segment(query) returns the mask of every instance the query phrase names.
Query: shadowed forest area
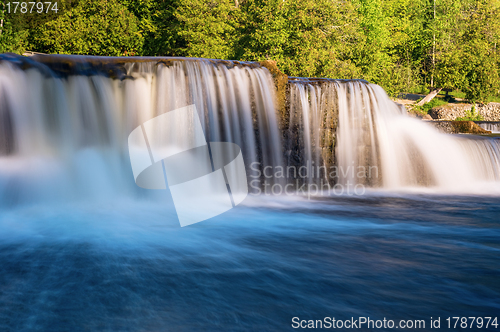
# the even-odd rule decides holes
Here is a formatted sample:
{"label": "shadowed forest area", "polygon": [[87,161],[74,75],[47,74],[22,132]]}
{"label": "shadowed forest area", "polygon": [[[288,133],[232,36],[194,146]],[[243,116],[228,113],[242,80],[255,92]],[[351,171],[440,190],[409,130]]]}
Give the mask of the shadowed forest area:
{"label": "shadowed forest area", "polygon": [[361,78],[380,85],[393,97],[403,92],[426,93],[431,87],[458,90],[470,101],[487,101],[500,95],[500,56],[497,45],[500,40],[500,0],[494,0],[272,0],[82,0],[78,1],[60,0],[56,7],[39,13],[28,8],[24,14],[20,8],[14,13],[14,5],[8,1],[3,1],[0,43],[0,53],[12,52],[21,54],[26,51],[49,53],[121,56],[181,56],[256,61],[275,60],[282,71],[291,76],[339,78]]}

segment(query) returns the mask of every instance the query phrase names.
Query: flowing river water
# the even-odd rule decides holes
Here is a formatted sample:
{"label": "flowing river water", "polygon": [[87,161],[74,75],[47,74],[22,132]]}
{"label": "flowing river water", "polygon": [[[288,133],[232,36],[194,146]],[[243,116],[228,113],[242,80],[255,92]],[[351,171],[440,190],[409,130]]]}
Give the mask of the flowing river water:
{"label": "flowing river water", "polygon": [[[259,64],[198,59],[165,58],[117,63],[117,59],[59,56],[24,58],[2,54],[0,62],[0,330],[5,331],[293,331],[293,318],[308,319],[368,317],[374,320],[426,320],[425,330],[430,330],[430,318],[441,317],[441,328],[447,317],[497,317],[500,309],[500,141],[496,138],[441,134],[423,122],[408,117],[378,86],[362,81],[317,80],[290,78],[287,89],[288,113],[284,117],[277,110],[275,86],[270,72]],[[134,128],[158,115],[191,104],[196,105],[207,140],[234,142],[241,147],[249,180],[263,180],[254,174],[294,166],[337,166],[335,176],[325,172],[299,179],[310,189],[325,182],[346,189],[342,191],[296,191],[274,195],[260,187],[260,195],[252,191],[238,207],[211,219],[181,229],[169,190],[145,190],[135,185],[127,149],[127,137]],[[296,179],[273,177],[270,186],[294,184]],[[371,166],[375,176],[365,176]]]}

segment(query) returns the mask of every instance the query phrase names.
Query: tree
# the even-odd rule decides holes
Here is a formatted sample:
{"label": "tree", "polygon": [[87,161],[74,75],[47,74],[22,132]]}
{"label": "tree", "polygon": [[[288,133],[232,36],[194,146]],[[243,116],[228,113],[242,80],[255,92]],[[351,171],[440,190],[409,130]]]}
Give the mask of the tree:
{"label": "tree", "polygon": [[177,9],[174,14],[179,23],[178,35],[183,41],[183,45],[176,50],[176,54],[192,57],[198,57],[224,59],[234,59],[236,56],[237,43],[239,39],[239,23],[240,10],[236,7],[234,2],[229,0],[179,0]]}
{"label": "tree", "polygon": [[144,55],[153,56],[180,56],[179,50],[186,47],[184,39],[179,34],[182,30],[180,22],[175,15],[179,6],[179,0],[126,0],[122,2],[136,17],[139,21],[140,30],[144,40],[142,51]]}
{"label": "tree", "polygon": [[496,46],[500,39],[500,11],[496,1],[488,0],[474,0],[472,1],[462,1],[460,8],[455,9],[456,15],[448,25],[449,35],[444,40],[439,42],[436,60],[436,83],[441,87],[459,89],[466,93],[466,98],[472,101],[479,100],[484,101],[487,97],[496,93],[500,85],[499,70],[498,64],[500,59]]}
{"label": "tree", "polygon": [[497,47],[500,37],[500,2],[496,0],[217,0],[58,0],[59,11],[41,15],[36,14],[0,15],[5,19],[0,36],[0,52],[12,51],[20,53],[25,49],[39,52],[99,55],[148,55],[201,57],[252,61],[275,60],[282,71],[291,76],[342,78],[362,78],[380,85],[391,95],[424,87],[460,89],[472,100],[485,100],[491,95],[500,93],[500,57]]}
{"label": "tree", "polygon": [[384,11],[383,15],[387,17],[386,21],[388,33],[388,39],[386,45],[386,51],[391,57],[387,78],[382,84],[389,90],[396,94],[402,91],[410,91],[416,88],[421,82],[420,72],[425,60],[425,56],[430,43],[426,36],[425,26],[427,18],[426,14],[428,3],[424,0],[384,0],[382,6]]}
{"label": "tree", "polygon": [[142,46],[144,40],[138,27],[139,23],[137,18],[129,12],[127,8],[116,0],[81,0],[76,7],[66,11],[57,18],[34,29],[31,37],[33,47],[38,51],[46,53],[77,54],[84,54],[114,56],[135,55],[141,54]]}
{"label": "tree", "polygon": [[497,49],[497,44],[500,40],[500,27],[498,18],[500,17],[499,5],[496,1],[488,0],[478,0],[473,2],[466,12],[464,18],[466,21],[461,40],[464,46],[460,49],[461,65],[461,72],[463,73],[464,79],[460,89],[466,93],[466,98],[473,101],[476,100],[485,101],[487,97],[498,92],[500,86],[499,67],[500,58]]}
{"label": "tree", "polygon": [[27,40],[28,30],[14,30],[11,20],[12,17],[7,17],[7,14],[4,1],[0,5],[0,53],[4,53],[9,52],[21,54],[25,51],[27,44]]}
{"label": "tree", "polygon": [[275,60],[282,71],[292,76],[351,78],[357,75],[354,64],[351,60],[353,52],[360,38],[354,7],[349,2],[343,3],[327,0],[315,0],[292,1],[270,0],[250,0],[244,2],[241,7],[244,12],[244,27],[240,44],[242,52],[241,59],[248,60]]}

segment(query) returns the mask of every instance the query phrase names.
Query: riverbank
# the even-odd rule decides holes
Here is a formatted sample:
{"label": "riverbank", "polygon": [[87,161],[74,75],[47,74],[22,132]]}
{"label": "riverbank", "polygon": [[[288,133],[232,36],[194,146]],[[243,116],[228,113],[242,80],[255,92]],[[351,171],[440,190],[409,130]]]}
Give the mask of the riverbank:
{"label": "riverbank", "polygon": [[480,103],[472,103],[460,98],[455,98],[450,102],[445,102],[445,95],[438,95],[433,103],[438,105],[430,108],[416,106],[417,102],[422,99],[426,95],[418,94],[403,94],[393,100],[397,103],[405,106],[410,116],[421,118],[425,120],[436,120],[455,121],[459,118],[467,118],[471,113],[477,116],[478,120],[489,122],[500,122],[500,102]]}

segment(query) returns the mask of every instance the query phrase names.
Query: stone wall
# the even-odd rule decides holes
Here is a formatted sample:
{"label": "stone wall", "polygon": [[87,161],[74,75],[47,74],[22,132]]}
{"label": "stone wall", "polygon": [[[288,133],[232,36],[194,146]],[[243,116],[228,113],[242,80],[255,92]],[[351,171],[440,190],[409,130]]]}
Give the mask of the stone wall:
{"label": "stone wall", "polygon": [[[449,104],[447,105],[434,107],[429,111],[429,115],[436,120],[447,120],[452,121],[459,117],[466,117],[466,111],[470,111],[472,107],[472,104]],[[500,121],[500,103],[491,103],[487,104],[476,104],[476,112],[480,114],[484,119],[486,121]]]}

